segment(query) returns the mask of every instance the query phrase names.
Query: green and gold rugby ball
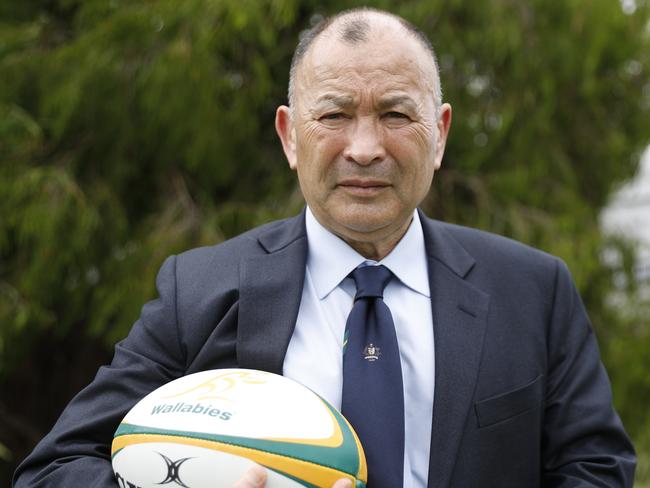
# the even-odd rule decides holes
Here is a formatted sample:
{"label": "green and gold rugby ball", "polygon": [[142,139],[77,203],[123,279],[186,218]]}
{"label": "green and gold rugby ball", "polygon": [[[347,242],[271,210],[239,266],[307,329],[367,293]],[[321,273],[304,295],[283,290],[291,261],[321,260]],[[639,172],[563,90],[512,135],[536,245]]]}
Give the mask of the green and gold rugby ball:
{"label": "green and gold rugby ball", "polygon": [[352,427],[338,411],[309,389],[290,379],[263,371],[240,369],[221,369],[196,373],[175,380],[155,390],[134,406],[118,427],[112,445],[112,465],[119,487],[158,488],[162,486],[178,486],[188,488],[230,488],[254,462],[268,468],[267,488],[331,487],[340,477],[350,479],[356,488],[366,487],[367,471],[363,449]]}

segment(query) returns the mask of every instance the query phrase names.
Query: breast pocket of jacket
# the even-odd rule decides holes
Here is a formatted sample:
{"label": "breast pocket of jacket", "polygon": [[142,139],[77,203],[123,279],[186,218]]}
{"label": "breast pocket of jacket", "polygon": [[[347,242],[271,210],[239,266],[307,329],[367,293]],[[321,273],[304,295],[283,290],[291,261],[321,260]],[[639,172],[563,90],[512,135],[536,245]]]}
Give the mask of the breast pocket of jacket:
{"label": "breast pocket of jacket", "polygon": [[544,386],[544,376],[540,375],[529,383],[513,390],[479,401],[475,403],[475,410],[479,427],[486,427],[511,418],[516,416],[526,411],[541,405]]}

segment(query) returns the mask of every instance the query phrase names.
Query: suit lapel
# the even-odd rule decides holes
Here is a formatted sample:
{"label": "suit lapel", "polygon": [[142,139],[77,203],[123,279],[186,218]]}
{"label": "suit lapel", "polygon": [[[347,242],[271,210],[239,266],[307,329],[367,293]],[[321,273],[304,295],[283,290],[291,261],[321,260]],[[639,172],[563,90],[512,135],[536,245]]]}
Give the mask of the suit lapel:
{"label": "suit lapel", "polygon": [[294,329],[302,293],[307,253],[307,243],[303,213],[299,216],[278,224],[259,235],[258,241],[267,254],[260,255],[242,260],[240,271],[240,291],[237,340],[237,360],[240,367],[264,370],[281,374],[285,354]]}
{"label": "suit lapel", "polygon": [[466,421],[472,406],[473,396],[481,356],[489,299],[489,295],[478,289],[464,279],[476,262],[441,225],[422,216],[423,226],[427,248],[434,328],[435,354],[435,386],[428,486],[437,488],[449,486]]}

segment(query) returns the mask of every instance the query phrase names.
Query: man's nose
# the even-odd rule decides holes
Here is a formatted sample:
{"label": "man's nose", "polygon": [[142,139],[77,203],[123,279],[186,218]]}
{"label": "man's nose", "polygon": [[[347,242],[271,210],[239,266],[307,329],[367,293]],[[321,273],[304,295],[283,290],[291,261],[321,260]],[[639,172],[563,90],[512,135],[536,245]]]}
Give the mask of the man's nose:
{"label": "man's nose", "polygon": [[383,139],[382,128],[378,121],[371,117],[358,117],[349,128],[348,139],[343,155],[346,159],[361,165],[369,165],[384,159],[386,155]]}

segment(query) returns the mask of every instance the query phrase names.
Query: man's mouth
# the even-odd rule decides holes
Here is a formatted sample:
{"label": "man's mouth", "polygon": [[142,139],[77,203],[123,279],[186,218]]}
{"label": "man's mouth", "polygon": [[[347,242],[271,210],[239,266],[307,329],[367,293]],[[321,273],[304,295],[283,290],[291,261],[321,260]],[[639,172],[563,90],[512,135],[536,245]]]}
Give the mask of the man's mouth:
{"label": "man's mouth", "polygon": [[382,180],[368,179],[358,179],[346,179],[339,182],[337,185],[347,192],[357,196],[373,196],[386,188],[390,186],[390,184]]}

